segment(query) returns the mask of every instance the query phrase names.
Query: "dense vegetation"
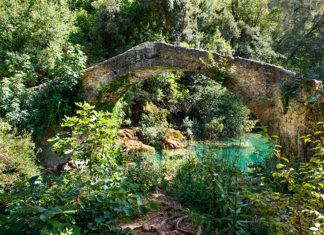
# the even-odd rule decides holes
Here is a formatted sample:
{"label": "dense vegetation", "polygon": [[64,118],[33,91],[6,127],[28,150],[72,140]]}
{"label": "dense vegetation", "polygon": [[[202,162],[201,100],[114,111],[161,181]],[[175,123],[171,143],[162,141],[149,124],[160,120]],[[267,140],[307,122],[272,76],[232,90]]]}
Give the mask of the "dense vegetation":
{"label": "dense vegetation", "polygon": [[[197,227],[202,224],[207,234],[322,234],[324,225],[324,180],[323,138],[320,131],[304,137],[304,141],[315,145],[315,156],[308,156],[309,162],[301,163],[291,163],[275,149],[267,162],[254,165],[247,174],[237,169],[235,155],[232,161],[208,149],[200,156],[185,156],[172,160],[165,158],[159,165],[145,156],[136,154],[127,159],[115,143],[119,126],[136,127],[136,135],[145,143],[160,149],[162,138],[170,128],[183,131],[188,139],[203,140],[237,137],[252,130],[257,121],[250,112],[237,98],[219,84],[203,76],[187,72],[162,74],[130,88],[115,107],[108,110],[101,110],[83,102],[84,98],[77,93],[83,69],[146,41],[161,41],[191,47],[212,50],[223,54],[255,59],[279,65],[303,75],[307,79],[323,80],[324,42],[324,4],[318,0],[226,0],[63,0],[59,1],[39,0],[0,0],[0,207],[0,234],[128,234],[129,230],[118,227],[119,223],[147,213],[148,209],[159,210],[157,203],[146,198],[155,187],[162,188],[191,211],[189,218]],[[67,172],[41,172],[35,158],[38,146],[50,136],[55,136],[52,140],[54,150],[62,156],[70,155],[72,159],[83,162],[82,166]],[[288,95],[299,83],[281,85]]]}

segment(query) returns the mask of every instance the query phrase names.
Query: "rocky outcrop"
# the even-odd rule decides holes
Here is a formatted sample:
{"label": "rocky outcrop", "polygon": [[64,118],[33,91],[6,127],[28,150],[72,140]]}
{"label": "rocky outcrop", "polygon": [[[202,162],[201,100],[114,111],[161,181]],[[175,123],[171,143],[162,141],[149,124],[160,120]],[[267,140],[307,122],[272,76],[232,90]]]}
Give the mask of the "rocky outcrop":
{"label": "rocky outcrop", "polygon": [[180,149],[184,148],[184,137],[180,132],[180,131],[172,129],[169,129],[162,139],[161,148],[164,149]]}
{"label": "rocky outcrop", "polygon": [[[300,108],[296,109],[291,109],[287,112],[282,97],[281,85],[283,81],[290,82],[294,82],[297,74],[274,65],[238,57],[234,57],[228,56],[224,57],[216,53],[211,53],[216,61],[224,60],[228,61],[226,67],[228,70],[235,65],[235,70],[231,72],[231,76],[237,79],[227,79],[224,84],[227,89],[233,93],[243,102],[260,121],[262,125],[267,126],[269,134],[279,136],[284,153],[292,158],[296,157],[303,158],[307,151],[305,151],[306,146],[301,142],[299,137],[313,131],[308,127],[317,120],[324,118],[322,117],[315,117],[317,113],[311,112],[301,112]],[[114,103],[132,85],[158,74],[173,71],[192,71],[207,76],[216,81],[219,79],[208,65],[209,59],[207,51],[188,48],[157,42],[146,42],[135,47],[123,53],[86,70],[83,77],[81,94],[86,95],[88,101]],[[323,85],[319,80],[302,87],[300,94],[305,97],[311,92],[323,92]]]}
{"label": "rocky outcrop", "polygon": [[117,145],[121,147],[124,151],[129,152],[140,152],[155,153],[155,149],[153,147],[144,144],[136,138],[134,131],[131,129],[121,129],[117,132],[119,132],[120,138],[116,141]]}

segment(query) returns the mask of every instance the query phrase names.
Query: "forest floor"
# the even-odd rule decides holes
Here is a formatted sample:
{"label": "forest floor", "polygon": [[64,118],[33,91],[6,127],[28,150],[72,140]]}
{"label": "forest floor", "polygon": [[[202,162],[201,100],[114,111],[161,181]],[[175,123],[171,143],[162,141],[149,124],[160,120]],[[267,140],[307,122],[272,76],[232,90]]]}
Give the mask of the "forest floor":
{"label": "forest floor", "polygon": [[155,193],[150,199],[158,202],[160,210],[158,211],[149,211],[147,215],[136,219],[132,221],[122,225],[122,228],[125,228],[129,227],[134,235],[151,235],[155,234],[162,235],[172,235],[193,234],[198,235],[202,234],[202,229],[200,226],[197,230],[188,220],[188,216],[182,208],[180,204],[169,197],[166,196],[164,191],[157,188]]}

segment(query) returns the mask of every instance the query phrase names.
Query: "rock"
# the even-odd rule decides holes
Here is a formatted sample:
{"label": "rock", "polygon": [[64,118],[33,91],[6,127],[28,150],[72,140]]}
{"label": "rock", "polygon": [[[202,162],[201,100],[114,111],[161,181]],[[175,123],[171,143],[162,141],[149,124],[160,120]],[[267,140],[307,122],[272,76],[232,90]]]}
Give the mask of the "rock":
{"label": "rock", "polygon": [[127,152],[146,152],[154,154],[155,153],[155,149],[152,147],[148,145],[143,144],[141,141],[139,141],[135,135],[133,130],[131,129],[121,129],[118,131],[121,138],[116,141],[117,145],[123,149]]}
{"label": "rock", "polygon": [[60,157],[58,153],[54,151],[51,150],[51,144],[46,140],[53,136],[49,135],[45,135],[42,137],[43,139],[37,146],[38,148],[37,157],[39,161],[41,166],[48,170],[50,172],[61,172],[65,164],[69,161],[70,157],[71,156],[68,156]]}
{"label": "rock", "polygon": [[131,129],[119,129],[118,132],[121,137],[124,138],[135,140],[136,138],[133,130]]}
{"label": "rock", "polygon": [[315,91],[323,89],[323,85],[322,81],[317,80],[313,79],[311,81],[310,79],[310,84],[312,92],[313,91]]}
{"label": "rock", "polygon": [[183,144],[185,138],[183,136],[180,131],[172,129],[169,129],[165,135],[164,136],[161,144],[161,148],[164,149],[180,149],[184,147],[184,142]]}

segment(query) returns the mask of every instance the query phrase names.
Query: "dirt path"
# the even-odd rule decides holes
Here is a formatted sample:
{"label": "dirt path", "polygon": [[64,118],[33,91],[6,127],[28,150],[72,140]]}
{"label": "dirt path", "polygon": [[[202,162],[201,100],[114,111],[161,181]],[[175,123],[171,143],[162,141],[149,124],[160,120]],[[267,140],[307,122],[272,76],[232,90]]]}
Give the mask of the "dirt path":
{"label": "dirt path", "polygon": [[172,235],[189,234],[202,235],[202,229],[200,226],[197,230],[187,219],[188,217],[183,211],[178,203],[165,195],[164,191],[157,189],[156,194],[149,199],[159,202],[160,211],[150,211],[146,216],[138,218],[126,224],[123,224],[122,227],[125,228],[130,227],[134,235],[151,235],[155,234],[164,235]]}

